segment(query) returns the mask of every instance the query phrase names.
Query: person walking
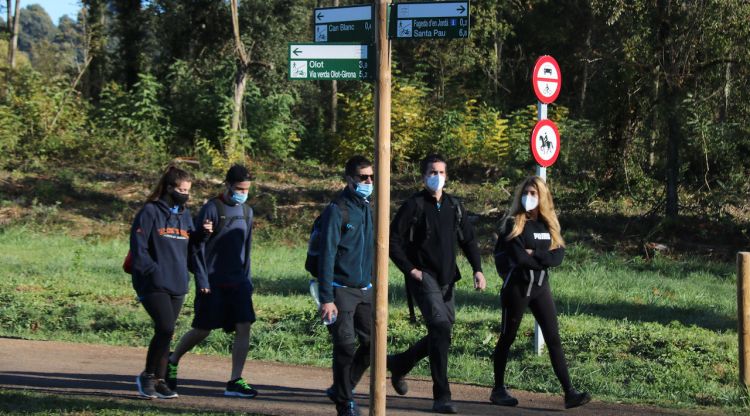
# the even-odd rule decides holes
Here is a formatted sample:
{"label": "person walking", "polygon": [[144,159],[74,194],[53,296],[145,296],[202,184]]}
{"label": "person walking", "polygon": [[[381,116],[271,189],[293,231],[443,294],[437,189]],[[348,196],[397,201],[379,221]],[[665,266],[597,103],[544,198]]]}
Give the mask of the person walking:
{"label": "person walking", "polygon": [[181,358],[196,345],[206,339],[213,329],[222,328],[226,332],[235,332],[232,353],[231,375],[224,391],[224,396],[254,398],[259,393],[242,376],[249,349],[251,324],[256,320],[252,297],[253,291],[251,268],[251,254],[253,211],[246,203],[251,183],[249,170],[243,165],[234,165],[228,169],[225,178],[226,188],[222,194],[208,201],[201,209],[195,222],[210,224],[214,231],[202,250],[206,268],[198,267],[196,273],[198,288],[194,303],[195,313],[191,330],[183,335],[174,351],[169,357],[166,382],[170,389],[176,390],[178,366]]}
{"label": "person walking", "polygon": [[163,175],[134,220],[130,231],[130,251],[132,284],[142,305],[153,321],[155,332],[149,344],[144,371],[135,379],[139,395],[149,398],[174,398],[178,396],[164,381],[170,343],[174,333],[176,321],[188,290],[188,276],[189,249],[192,253],[205,236],[212,232],[211,224],[206,224],[201,231],[196,233],[189,211],[186,205],[191,187],[191,177],[189,173],[171,165]]}
{"label": "person walking", "polygon": [[454,294],[455,284],[461,277],[456,263],[457,249],[461,247],[473,270],[474,286],[476,290],[483,290],[486,284],[482,269],[476,236],[459,200],[443,191],[447,176],[447,163],[442,156],[436,154],[426,157],[420,164],[422,178],[425,188],[405,201],[398,211],[391,224],[390,241],[390,257],[406,277],[407,296],[411,305],[412,296],[416,301],[427,326],[427,335],[403,352],[388,356],[387,366],[391,374],[391,383],[398,394],[403,395],[408,392],[408,386],[404,378],[421,358],[429,357],[434,399],[432,410],[439,413],[457,413],[457,408],[452,401],[447,372],[448,364],[448,355],[455,316]]}
{"label": "person walking", "polygon": [[505,217],[495,250],[495,258],[499,271],[507,270],[501,292],[502,318],[501,333],[494,352],[494,370],[495,384],[490,396],[490,403],[505,406],[517,406],[518,400],[509,393],[505,385],[505,371],[511,346],[516,337],[525,309],[529,308],[538,322],[545,340],[554,371],[563,388],[565,408],[577,407],[589,402],[591,398],[588,393],[575,390],[571,383],[559,333],[556,308],[551,291],[549,268],[559,266],[563,260],[565,243],[561,235],[561,229],[556,215],[552,196],[545,183],[540,177],[532,176],[523,181],[516,190],[510,209]]}
{"label": "person walking", "polygon": [[[374,248],[373,219],[369,199],[372,192],[374,179],[372,163],[363,156],[354,156],[346,162],[345,171],[346,186],[334,202],[330,203],[321,216],[320,239],[321,243],[318,270],[318,294],[320,305],[320,315],[332,336],[333,350],[333,385],[326,393],[335,403],[338,416],[357,416],[361,413],[353,398],[353,390],[370,364],[370,346],[372,311],[372,279]],[[357,338],[360,344],[356,348]]]}

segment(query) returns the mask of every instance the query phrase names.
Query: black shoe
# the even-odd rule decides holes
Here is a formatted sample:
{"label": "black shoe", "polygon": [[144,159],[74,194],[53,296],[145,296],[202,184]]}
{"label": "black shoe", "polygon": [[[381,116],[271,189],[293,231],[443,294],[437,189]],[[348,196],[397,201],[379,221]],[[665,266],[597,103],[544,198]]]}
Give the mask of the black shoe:
{"label": "black shoe", "polygon": [[256,389],[251,386],[242,378],[237,378],[239,379],[232,380],[228,382],[224,393],[225,396],[235,397],[252,398],[256,397],[258,393]]}
{"label": "black shoe", "polygon": [[337,412],[337,416],[360,416],[360,412],[358,407],[354,401],[351,400],[346,402],[342,403],[336,405]]}
{"label": "black shoe", "polygon": [[565,394],[564,404],[566,409],[572,408],[576,407],[581,406],[589,402],[590,402],[591,398],[590,394],[586,392],[578,392],[574,390],[573,391]]}
{"label": "black shoe", "polygon": [[432,408],[434,412],[445,414],[454,414],[458,413],[457,407],[450,401],[435,401]]}
{"label": "black shoe", "polygon": [[154,387],[157,397],[163,399],[168,399],[177,398],[178,394],[170,389],[169,388],[164,380],[159,379],[156,383],[155,387]]}
{"label": "black shoe", "polygon": [[178,364],[174,364],[168,360],[167,363],[167,370],[166,374],[165,381],[170,390],[176,391],[177,385]]}
{"label": "black shoe", "polygon": [[154,375],[143,372],[138,376],[136,378],[136,383],[139,394],[144,397],[151,399],[158,397],[155,388],[157,380]]}
{"label": "black shoe", "polygon": [[[334,386],[328,387],[325,391],[326,396],[333,402],[336,403],[336,398],[335,393]],[[355,393],[355,390],[353,387],[352,392],[352,397]]]}
{"label": "black shoe", "polygon": [[399,395],[403,395],[407,394],[408,390],[408,385],[404,379],[405,374],[401,374],[397,373],[392,370],[392,366],[393,356],[389,355],[387,358],[387,367],[391,372],[391,383],[394,389]]}
{"label": "black shoe", "polygon": [[493,388],[489,399],[492,404],[503,406],[517,406],[519,402],[516,398],[510,395],[504,387]]}

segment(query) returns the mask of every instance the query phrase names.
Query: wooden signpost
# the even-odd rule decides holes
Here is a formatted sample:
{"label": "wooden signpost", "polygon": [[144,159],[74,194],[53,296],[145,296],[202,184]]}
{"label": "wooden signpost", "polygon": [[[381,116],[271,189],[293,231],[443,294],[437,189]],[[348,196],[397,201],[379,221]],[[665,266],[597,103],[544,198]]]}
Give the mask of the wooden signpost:
{"label": "wooden signpost", "polygon": [[320,8],[313,9],[314,43],[289,43],[289,80],[375,80],[375,168],[376,234],[375,251],[373,327],[371,345],[370,415],[384,416],[386,412],[386,365],[387,343],[390,198],[391,106],[391,47],[388,30],[389,10],[393,13],[391,17],[393,32],[391,39],[436,39],[467,38],[469,34],[469,2],[427,2],[390,4],[390,0],[375,0],[372,5]]}

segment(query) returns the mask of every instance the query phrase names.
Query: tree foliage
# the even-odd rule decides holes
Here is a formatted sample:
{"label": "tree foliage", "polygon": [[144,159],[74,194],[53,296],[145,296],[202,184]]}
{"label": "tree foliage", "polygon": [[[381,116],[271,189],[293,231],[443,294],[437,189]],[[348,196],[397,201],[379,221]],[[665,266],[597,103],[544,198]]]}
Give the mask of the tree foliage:
{"label": "tree foliage", "polygon": [[[750,3],[742,0],[640,0],[625,2],[618,0],[476,0],[472,2],[471,38],[465,40],[393,41],[392,157],[398,170],[429,152],[438,151],[465,167],[478,166],[495,175],[516,178],[533,171],[534,163],[529,151],[529,135],[537,118],[530,71],[538,55],[551,54],[562,64],[563,92],[548,112],[562,133],[562,152],[552,171],[559,183],[581,191],[581,198],[626,198],[645,208],[675,214],[682,210],[711,212],[750,192],[746,177],[750,168],[748,133],[750,66]],[[1,99],[0,147],[9,151],[2,164],[23,165],[16,157],[43,160],[80,151],[87,140],[135,144],[146,160],[195,155],[217,167],[230,139],[236,139],[247,156],[279,159],[314,158],[326,162],[340,161],[354,153],[373,154],[373,97],[370,83],[338,82],[338,131],[330,132],[330,85],[325,82],[292,82],[287,80],[287,43],[312,39],[312,7],[333,5],[327,1],[245,0],[238,3],[241,40],[251,59],[239,133],[230,130],[232,97],[237,66],[228,2],[159,0],[144,3],[121,0],[84,0],[78,20],[62,19],[56,28],[40,6],[23,8],[21,49],[29,56],[33,69],[18,65],[23,75],[4,88],[11,94]],[[71,95],[70,87],[78,74],[84,76]],[[341,0],[341,6],[361,3]],[[81,128],[79,138],[68,136]]]}

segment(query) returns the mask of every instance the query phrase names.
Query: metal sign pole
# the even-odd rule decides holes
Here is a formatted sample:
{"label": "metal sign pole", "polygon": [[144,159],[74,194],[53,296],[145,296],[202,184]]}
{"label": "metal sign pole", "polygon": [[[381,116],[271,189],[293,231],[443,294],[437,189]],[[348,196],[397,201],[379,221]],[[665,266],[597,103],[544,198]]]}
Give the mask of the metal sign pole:
{"label": "metal sign pole", "polygon": [[[544,344],[545,346],[545,341],[538,322],[535,321],[534,328],[534,350],[537,355],[538,356],[542,355]],[[538,120],[543,120],[547,119],[547,109],[548,105],[538,101]],[[546,182],[546,168],[539,165],[537,165],[536,170],[536,175]]]}
{"label": "metal sign pole", "polygon": [[391,57],[390,42],[387,35],[387,16],[389,0],[377,0],[375,13],[377,70],[375,96],[375,154],[376,176],[376,237],[374,302],[371,353],[370,416],[386,416],[386,371],[388,304],[388,284],[390,197],[391,105]]}

